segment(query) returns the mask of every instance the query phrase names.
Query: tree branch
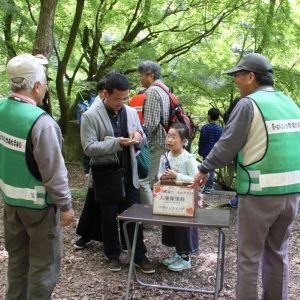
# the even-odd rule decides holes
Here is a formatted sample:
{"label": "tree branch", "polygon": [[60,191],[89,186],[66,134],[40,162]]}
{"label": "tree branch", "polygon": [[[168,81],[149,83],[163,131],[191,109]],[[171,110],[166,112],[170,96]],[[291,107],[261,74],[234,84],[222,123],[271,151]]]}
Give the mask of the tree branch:
{"label": "tree branch", "polygon": [[71,77],[69,77],[69,82],[67,92],[67,96],[68,98],[71,94],[73,83],[75,79],[77,73],[80,68],[82,61],[84,57],[84,54],[82,54],[75,68]]}
{"label": "tree branch", "polygon": [[[98,68],[98,70],[95,76],[95,79],[99,80],[103,74],[105,74],[106,70],[110,68],[121,55],[130,49],[131,50],[155,38],[164,32],[175,32],[177,33],[187,31],[192,29],[193,25],[190,25],[185,28],[178,28],[178,25],[176,25],[171,28],[159,30],[160,31],[151,32],[151,28],[153,24],[148,24],[148,22],[146,27],[144,23],[139,20],[136,24],[134,28],[127,34],[126,39],[123,38],[122,40],[112,47],[110,52],[104,58],[101,65]],[[155,59],[159,61],[166,60],[162,63],[168,62],[173,59],[185,53],[191,49],[195,45],[201,43],[202,39],[206,37],[211,35],[223,20],[234,11],[244,4],[244,2],[237,5],[231,6],[226,9],[222,9],[209,20],[205,20],[202,25],[210,22],[213,22],[212,26],[208,29],[204,30],[204,32],[200,34],[194,34],[194,37],[180,45],[172,48],[168,50],[162,55]],[[141,40],[134,44],[132,42],[139,32],[144,29],[149,29],[149,34]],[[169,16],[173,11],[168,13]],[[179,11],[179,8],[176,9]],[[199,1],[197,4],[199,5]]]}
{"label": "tree branch", "polygon": [[26,0],[26,2],[29,12],[31,18],[35,26],[37,26],[37,22],[34,17],[31,9],[31,4],[30,6],[29,0]]}
{"label": "tree branch", "polygon": [[58,50],[56,46],[55,39],[53,45],[53,46],[57,59],[58,63],[59,62],[61,61],[60,56]]}
{"label": "tree branch", "polygon": [[265,47],[265,46],[268,42],[269,41],[270,29],[272,27],[273,23],[275,7],[276,0],[270,0],[269,6],[269,10],[265,24],[269,25],[267,26],[265,26],[263,32],[263,36],[260,45],[257,47],[256,52],[261,53],[262,53]]}
{"label": "tree branch", "polygon": [[74,18],[70,31],[69,37],[64,54],[62,60],[58,63],[58,67],[56,81],[56,89],[61,111],[61,116],[59,122],[62,132],[66,133],[67,128],[68,114],[68,103],[64,89],[64,77],[66,74],[66,68],[70,58],[72,51],[74,47],[76,37],[81,19],[84,6],[85,0],[77,0]]}
{"label": "tree branch", "polygon": [[[232,8],[228,9],[227,10],[217,14],[218,18],[215,17],[211,19],[213,20],[217,20],[210,28],[205,30],[202,34],[197,37],[190,40],[176,47],[172,48],[168,50],[162,55],[156,60],[161,61],[167,57],[170,56],[165,62],[169,62],[175,58],[184,54],[187,52],[194,46],[201,43],[202,39],[203,39],[213,34],[213,33],[220,23],[234,11],[239,8],[242,4],[238,5],[240,6],[233,6]],[[208,22],[203,22],[206,23]]]}
{"label": "tree branch", "polygon": [[124,38],[125,39],[129,33],[130,31],[130,29],[132,25],[137,19],[138,12],[141,4],[142,0],[138,0],[134,13],[132,16],[132,17],[128,25],[125,33]]}

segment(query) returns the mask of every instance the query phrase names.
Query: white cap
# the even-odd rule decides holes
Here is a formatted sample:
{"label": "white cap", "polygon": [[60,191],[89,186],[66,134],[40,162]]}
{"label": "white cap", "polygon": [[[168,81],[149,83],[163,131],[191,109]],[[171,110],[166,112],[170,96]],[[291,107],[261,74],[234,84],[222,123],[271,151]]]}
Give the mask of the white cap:
{"label": "white cap", "polygon": [[34,56],[30,54],[22,54],[12,58],[7,65],[7,71],[9,79],[12,80],[15,78],[21,78],[25,79],[29,82],[33,82],[40,81],[45,77],[45,72],[43,66],[48,64],[48,60],[42,55],[38,56]]}

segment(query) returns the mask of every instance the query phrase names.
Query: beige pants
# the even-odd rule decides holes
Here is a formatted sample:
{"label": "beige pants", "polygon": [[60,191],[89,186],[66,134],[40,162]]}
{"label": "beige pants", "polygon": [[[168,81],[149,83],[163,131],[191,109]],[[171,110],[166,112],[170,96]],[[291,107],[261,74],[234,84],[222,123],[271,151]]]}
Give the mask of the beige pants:
{"label": "beige pants", "polygon": [[41,210],[16,207],[5,205],[4,212],[4,222],[5,246],[9,256],[7,277],[8,286],[5,300],[45,300],[51,298],[51,294],[59,277],[60,261],[62,249],[62,234],[59,225],[59,212],[52,206],[47,209]]}
{"label": "beige pants", "polygon": [[157,175],[159,167],[161,155],[165,152],[165,150],[162,146],[161,148],[157,148],[153,150],[151,148],[151,167],[150,171],[148,175],[145,179],[141,179],[140,182],[140,195],[141,203],[144,204],[148,205],[152,205],[153,201],[153,197],[151,187],[157,180]]}
{"label": "beige pants", "polygon": [[262,278],[263,292],[261,300],[288,300],[288,274],[289,270],[288,253],[288,239],[292,229],[292,223],[297,213],[300,193],[287,195],[255,197],[253,196],[240,196],[238,208],[238,259],[237,268],[238,274],[236,292],[236,300],[257,300],[257,285],[260,262],[262,267]]}

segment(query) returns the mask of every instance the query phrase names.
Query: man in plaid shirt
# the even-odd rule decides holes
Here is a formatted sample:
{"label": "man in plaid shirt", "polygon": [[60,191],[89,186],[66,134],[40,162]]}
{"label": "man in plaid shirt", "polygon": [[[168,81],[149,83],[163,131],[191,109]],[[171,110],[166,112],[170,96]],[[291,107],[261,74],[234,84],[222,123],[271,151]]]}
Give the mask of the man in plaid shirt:
{"label": "man in plaid shirt", "polygon": [[[211,108],[208,112],[208,121],[209,123],[205,125],[201,128],[199,141],[198,145],[199,147],[198,151],[199,155],[203,157],[203,161],[204,160],[211,150],[216,142],[218,141],[222,133],[222,129],[219,125],[215,124],[219,117],[220,113],[219,109],[215,108]],[[210,171],[209,178],[206,184],[203,192],[208,194],[212,192],[213,190],[213,184],[215,173],[214,171]]]}
{"label": "man in plaid shirt", "polygon": [[151,153],[151,168],[148,177],[140,181],[141,188],[140,186],[141,203],[146,204],[152,204],[152,192],[150,186],[155,181],[159,166],[161,156],[165,150],[165,144],[166,132],[163,126],[168,124],[169,116],[170,102],[168,94],[160,87],[154,84],[158,82],[163,84],[160,80],[161,70],[160,66],[157,62],[146,60],[141,63],[138,67],[137,70],[139,74],[139,78],[142,86],[146,89],[146,96],[144,106],[144,127],[148,136]]}

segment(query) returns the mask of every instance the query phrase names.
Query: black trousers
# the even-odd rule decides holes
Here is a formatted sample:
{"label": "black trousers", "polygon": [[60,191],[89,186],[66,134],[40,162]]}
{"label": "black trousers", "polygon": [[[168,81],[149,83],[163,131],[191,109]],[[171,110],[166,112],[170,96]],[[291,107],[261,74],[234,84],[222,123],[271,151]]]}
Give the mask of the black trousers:
{"label": "black trousers", "polygon": [[[124,193],[120,195],[119,199],[115,196],[113,190],[118,190],[118,186],[120,182],[113,182],[106,176],[105,176],[101,170],[94,170],[92,167],[92,172],[96,202],[101,206],[101,229],[105,255],[110,259],[119,257],[121,252],[120,247],[119,235],[117,218],[118,214],[129,208],[131,206],[136,203],[140,203],[139,190],[133,186],[131,178],[124,176],[123,181]],[[143,230],[141,225],[138,232],[135,260],[139,260],[139,258],[143,257],[146,252],[146,248],[143,241]],[[134,232],[135,224],[133,223],[128,225],[128,232],[130,243],[132,244]]]}
{"label": "black trousers", "polygon": [[79,221],[76,231],[77,234],[87,239],[98,241],[102,242],[101,225],[101,209],[100,205],[96,203],[95,199],[94,188],[88,188],[88,191],[86,197],[85,203]]}

